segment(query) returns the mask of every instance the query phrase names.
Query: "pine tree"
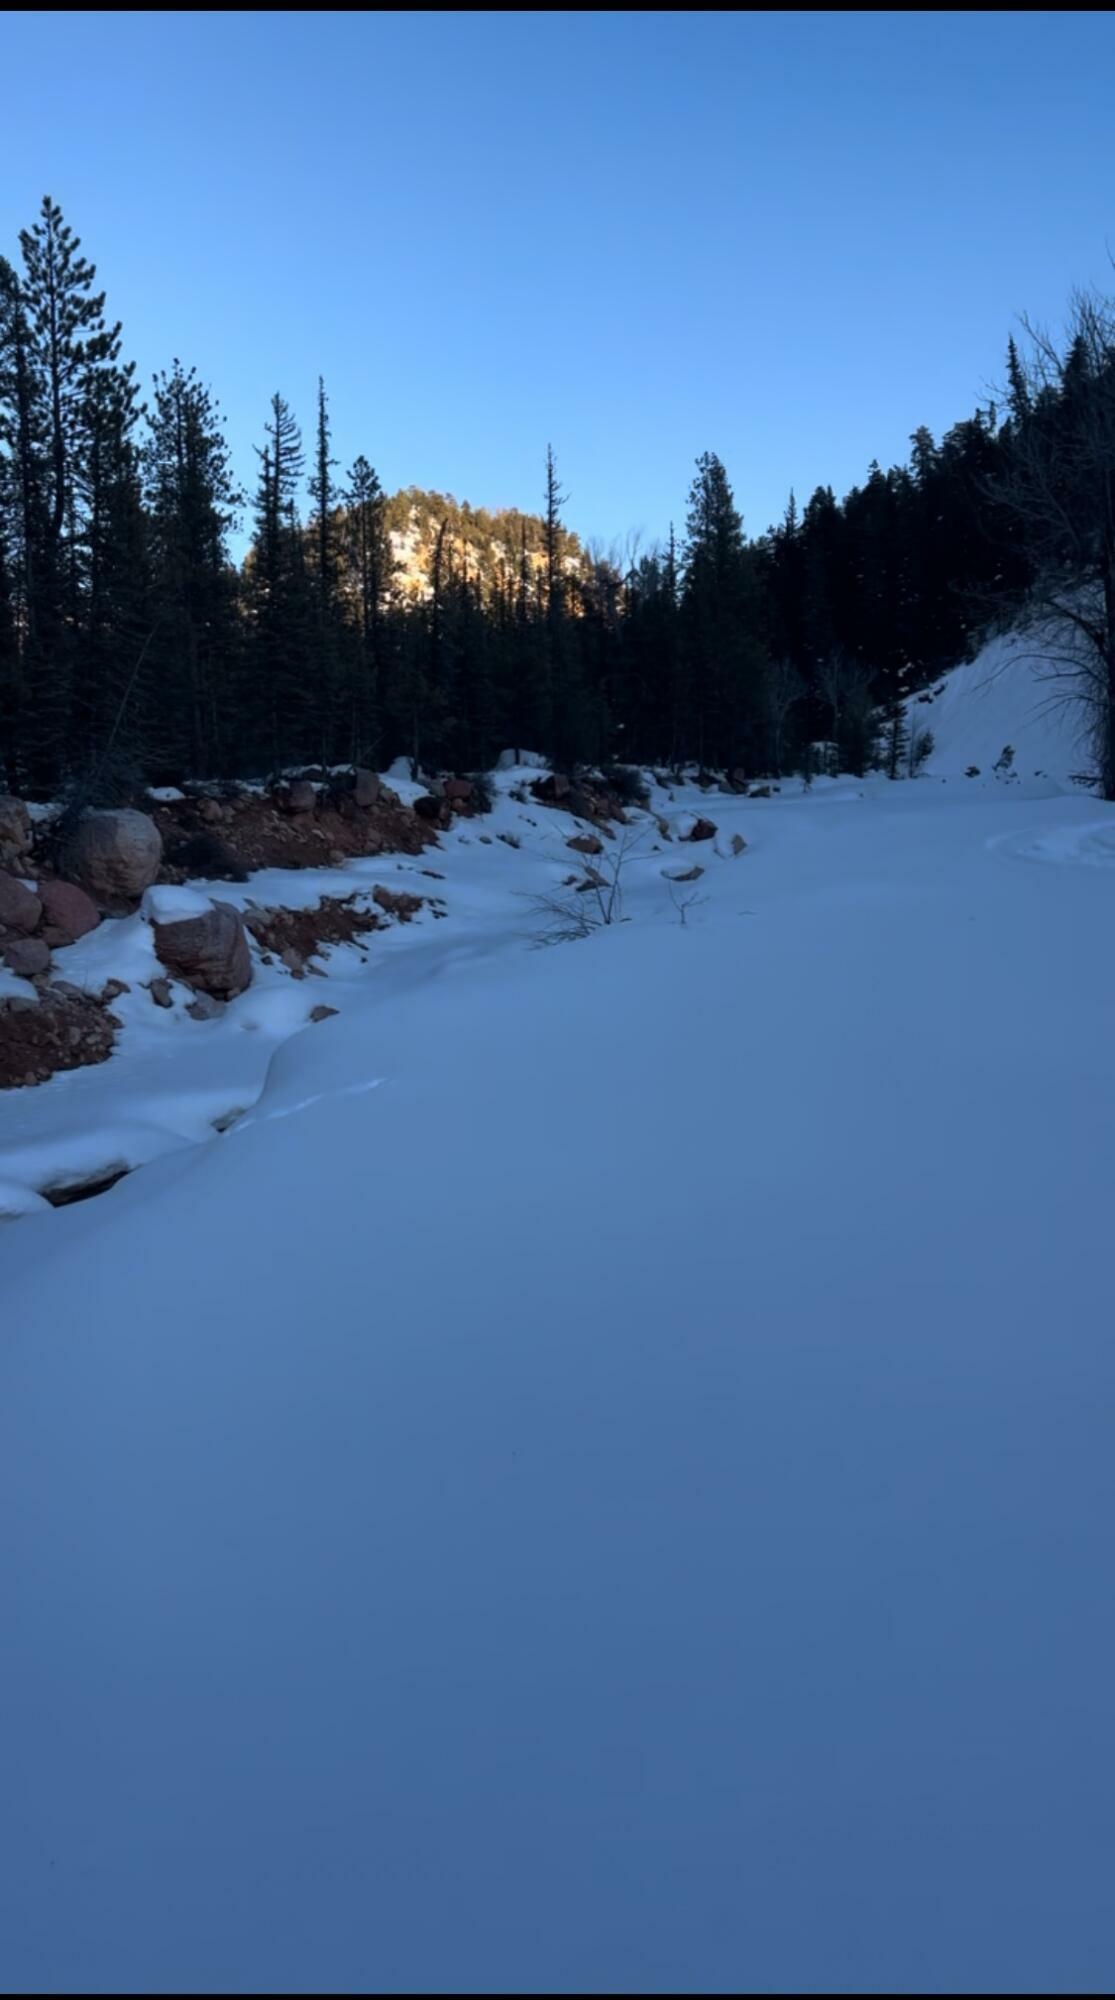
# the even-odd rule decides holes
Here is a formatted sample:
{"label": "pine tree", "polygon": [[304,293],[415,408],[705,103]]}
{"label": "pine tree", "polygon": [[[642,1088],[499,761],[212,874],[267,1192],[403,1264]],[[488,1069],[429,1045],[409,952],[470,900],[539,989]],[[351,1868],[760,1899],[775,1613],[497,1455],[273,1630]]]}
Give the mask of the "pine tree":
{"label": "pine tree", "polygon": [[300,429],[286,400],[277,392],[272,398],[265,445],[256,449],[261,468],[255,506],[256,528],[252,557],[252,603],[255,633],[255,682],[251,733],[257,758],[275,769],[308,755],[314,731],[309,670],[309,596],[297,502],[304,466]]}
{"label": "pine tree", "polygon": [[356,763],[373,756],[379,733],[379,712],[387,651],[386,604],[394,568],[382,486],[369,461],[361,454],[353,464],[344,496],[347,564],[355,603],[358,642],[354,651],[349,700],[349,754]]}
{"label": "pine tree", "polygon": [[154,749],[175,775],[205,774],[227,766],[239,748],[231,693],[238,653],[235,585],[227,542],[243,501],[234,479],[219,408],[210,391],[176,359],[170,371],[156,375],[143,464],[151,543],[152,595],[157,631],[154,649],[162,694],[154,734]]}
{"label": "pine tree", "polygon": [[152,634],[147,522],[143,511],[139,453],[134,435],[138,417],[132,371],[106,360],[88,379],[84,421],[84,447],[76,478],[80,496],[85,582],[75,657],[73,721],[82,746],[76,773],[84,798],[103,805],[127,798],[146,775],[155,725],[150,659]]}
{"label": "pine tree", "polygon": [[682,607],[693,694],[690,751],[702,765],[712,763],[754,771],[760,767],[763,737],[763,654],[760,636],[756,577],[744,548],[742,524],[723,465],[712,452],[699,457],[689,503]]}

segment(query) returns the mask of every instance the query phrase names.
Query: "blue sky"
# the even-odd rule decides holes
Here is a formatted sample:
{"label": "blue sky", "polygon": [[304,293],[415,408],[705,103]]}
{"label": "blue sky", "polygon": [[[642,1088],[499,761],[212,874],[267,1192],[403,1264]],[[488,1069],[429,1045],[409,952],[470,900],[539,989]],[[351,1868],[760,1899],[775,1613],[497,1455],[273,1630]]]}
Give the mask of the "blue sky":
{"label": "blue sky", "polygon": [[319,371],[330,394],[338,457],[367,453],[389,489],[413,482],[480,504],[538,506],[546,441],[557,449],[571,525],[608,543],[637,528],[650,540],[683,517],[694,456],[709,447],[723,458],[752,533],[823,481],[845,491],[872,459],[900,460],[918,423],[939,431],[966,414],[1000,376],[1006,338],[1022,310],[1055,324],[1073,284],[1109,280],[1108,243],[1115,247],[1115,16],[1100,14],[102,14],[0,16],[3,105],[0,247],[8,256],[48,190],[80,234],[144,377],[178,353],[219,392],[242,477],[251,480],[269,394],[282,388],[309,432]]}

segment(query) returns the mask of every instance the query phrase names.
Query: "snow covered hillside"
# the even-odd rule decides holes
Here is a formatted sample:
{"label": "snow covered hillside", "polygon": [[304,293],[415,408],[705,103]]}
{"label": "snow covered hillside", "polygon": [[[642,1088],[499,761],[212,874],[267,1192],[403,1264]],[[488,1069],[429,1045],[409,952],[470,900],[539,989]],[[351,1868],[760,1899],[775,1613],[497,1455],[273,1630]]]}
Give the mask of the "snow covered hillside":
{"label": "snow covered hillside", "polygon": [[1048,779],[1063,784],[1077,782],[1093,768],[1078,703],[1066,698],[1067,684],[1053,679],[1036,634],[1007,633],[986,643],[973,661],[953,669],[930,693],[931,699],[915,698],[908,707],[912,721],[933,731],[934,749],[926,769],[931,773],[950,778],[963,776],[974,766],[979,778],[967,781],[987,788],[997,782],[994,767],[1008,744],[1014,750],[1012,782]]}
{"label": "snow covered hillside", "polygon": [[[103,1197],[0,1227],[0,1966],[6,1990],[1099,1991],[1115,1975],[1111,1545],[1115,1352],[1110,1335],[1111,1112],[1115,1067],[1115,811],[1030,769],[1014,720],[1019,783],[836,781],[766,799],[655,793],[673,839],[643,820],[619,927],[540,951],[530,902],[568,874],[570,819],[502,795],[492,819],[459,824],[424,858],[447,911],[333,954],[327,981],[262,980],[211,1024],[127,1020],[118,1056],[2,1105],[0,1175],[30,1193],[46,1155],[148,1160]],[[682,842],[695,811],[716,820],[716,841]],[[309,1002],[324,996],[341,1012],[301,1032]],[[949,757],[946,696],[931,711]]]}

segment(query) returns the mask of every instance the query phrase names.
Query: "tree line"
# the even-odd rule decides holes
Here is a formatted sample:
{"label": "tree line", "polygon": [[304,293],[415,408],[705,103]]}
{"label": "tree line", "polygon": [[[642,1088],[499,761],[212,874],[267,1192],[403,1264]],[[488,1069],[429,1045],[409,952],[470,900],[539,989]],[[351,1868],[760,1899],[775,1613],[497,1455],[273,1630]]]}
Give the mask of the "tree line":
{"label": "tree line", "polygon": [[[877,463],[843,500],[824,486],[765,533],[747,537],[723,463],[710,451],[698,458],[681,533],[628,560],[585,552],[566,526],[556,457],[547,451],[539,516],[472,516],[470,534],[428,495],[424,579],[418,594],[398,584],[399,500],[386,496],[368,454],[341,469],[333,453],[328,393],[321,383],[308,439],[281,393],[266,406],[252,491],[240,489],[213,391],[178,359],[155,377],[146,403],[79,240],[49,197],[11,264],[0,257],[0,785],[42,797],[68,790],[101,802],[184,777],[252,776],[311,761],[482,770],[506,747],[544,752],[561,769],[620,761],[768,774],[812,770],[819,742],[842,769],[908,769],[907,698],[969,653],[990,620],[1041,620],[1051,661],[1089,704],[1099,779],[1115,797],[1115,318],[1103,299],[1077,298],[1063,347],[1031,332],[1025,355],[1010,341],[1005,394],[937,439],[917,429],[907,463],[884,471]],[[249,555],[237,566],[229,547],[246,512],[252,527]]]}

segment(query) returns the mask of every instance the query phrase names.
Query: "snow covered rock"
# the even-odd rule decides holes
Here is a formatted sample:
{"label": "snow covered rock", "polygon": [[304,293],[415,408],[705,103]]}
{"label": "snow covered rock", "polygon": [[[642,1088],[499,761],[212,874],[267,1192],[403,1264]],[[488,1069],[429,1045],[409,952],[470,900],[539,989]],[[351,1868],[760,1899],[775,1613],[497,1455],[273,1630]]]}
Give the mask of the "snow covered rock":
{"label": "snow covered rock", "polygon": [[712,821],[702,817],[698,817],[690,829],[683,837],[690,842],[698,842],[715,839],[717,827]]}
{"label": "snow covered rock", "polygon": [[252,965],[247,938],[239,912],[227,903],[214,902],[200,913],[177,916],[170,921],[153,920],[156,955],[167,970],[198,992],[226,999],[243,992],[252,982]]}
{"label": "snow covered rock", "polygon": [[599,855],[603,853],[603,843],[597,836],[588,834],[572,836],[566,843],[567,847],[579,853],[586,855]]}
{"label": "snow covered rock", "polygon": [[94,810],[83,814],[65,844],[62,860],[65,876],[79,884],[99,906],[111,908],[135,904],[154,881],[162,860],[162,840],[156,825],[148,815],[132,809]]}
{"label": "snow covered rock", "polygon": [[56,878],[46,878],[39,881],[37,891],[43,914],[43,934],[48,944],[55,946],[71,944],[97,927],[102,919],[90,896],[76,884]]}
{"label": "snow covered rock", "polygon": [[42,915],[42,905],[39,898],[19,880],[13,876],[0,873],[0,933],[7,931],[29,934],[36,929]]}
{"label": "snow covered rock", "polygon": [[222,1002],[208,993],[200,992],[194,1001],[187,1006],[186,1011],[189,1016],[198,1021],[206,1021],[219,1018],[223,1010]]}

